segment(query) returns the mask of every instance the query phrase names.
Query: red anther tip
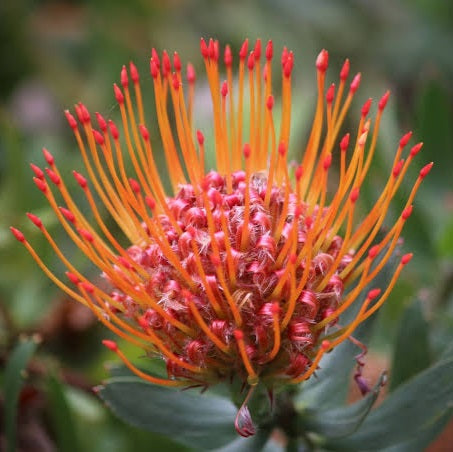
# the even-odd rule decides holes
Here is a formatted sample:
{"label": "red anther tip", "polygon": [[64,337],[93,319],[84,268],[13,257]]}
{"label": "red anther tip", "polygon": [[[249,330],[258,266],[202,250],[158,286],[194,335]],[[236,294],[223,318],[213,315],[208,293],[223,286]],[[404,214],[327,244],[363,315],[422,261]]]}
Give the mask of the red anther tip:
{"label": "red anther tip", "polygon": [[60,210],[66,219],[67,220],[72,223],[75,223],[75,216],[71,211],[66,208],[62,207],[59,207]]}
{"label": "red anther tip", "polygon": [[404,164],[404,159],[401,159],[394,167],[392,171],[393,177],[398,177]]}
{"label": "red anther tip", "polygon": [[180,81],[178,77],[177,73],[173,73],[172,76],[172,83],[174,90],[178,91],[180,86]]}
{"label": "red anther tip", "polygon": [[149,208],[152,210],[155,208],[156,204],[155,200],[150,196],[146,196],[145,199],[145,201]]}
{"label": "red anther tip", "polygon": [[281,310],[278,302],[273,302],[271,305],[270,310],[272,314],[279,314]]}
{"label": "red anther tip", "polygon": [[350,91],[351,93],[355,93],[357,90],[360,84],[361,78],[361,73],[357,73],[351,83],[350,87]]}
{"label": "red anther tip", "polygon": [[213,45],[214,49],[213,57],[212,57],[215,62],[218,62],[220,53],[219,48],[219,41],[217,40],[215,40]]}
{"label": "red anther tip", "polygon": [[76,104],[74,107],[75,108],[75,112],[80,123],[81,121],[82,125],[84,121],[82,113],[80,106]]}
{"label": "red anther tip", "polygon": [[45,148],[43,148],[42,151],[45,159],[47,163],[51,166],[53,166],[54,162],[54,158],[52,154]]}
{"label": "red anther tip", "polygon": [[420,151],[423,146],[423,142],[420,142],[412,147],[410,151],[410,155],[411,157],[415,157]]}
{"label": "red anther tip", "polygon": [[95,130],[93,130],[93,135],[95,140],[97,144],[101,146],[104,145],[105,142],[104,137],[99,131]]}
{"label": "red anther tip", "polygon": [[330,167],[332,162],[332,155],[330,152],[324,159],[323,163],[323,167],[326,172]]}
{"label": "red anther tip", "polygon": [[68,278],[74,285],[78,285],[80,283],[80,279],[73,273],[68,271],[65,273]]}
{"label": "red anther tip", "polygon": [[319,54],[316,60],[316,67],[320,72],[325,73],[328,67],[328,53],[324,48]]}
{"label": "red anther tip", "polygon": [[228,44],[225,46],[224,55],[224,63],[226,67],[232,67],[233,57],[230,46]]}
{"label": "red anther tip", "polygon": [[370,97],[364,104],[362,108],[361,114],[364,119],[368,114],[371,107],[372,101],[372,100]]}
{"label": "red anther tip", "polygon": [[272,110],[272,109],[274,105],[274,99],[273,95],[269,95],[267,99],[266,104],[267,109]]}
{"label": "red anther tip", "polygon": [[258,38],[255,43],[254,52],[254,56],[256,61],[260,59],[261,57],[261,52],[262,48],[261,43],[261,39]]}
{"label": "red anther tip", "polygon": [[371,300],[376,299],[374,298],[378,297],[381,292],[381,290],[380,288],[376,288],[371,290],[370,290],[367,296],[368,299]]}
{"label": "red anther tip", "polygon": [[209,54],[209,51],[205,41],[204,38],[201,38],[200,41],[200,47],[201,53],[204,59],[208,58]]}
{"label": "red anther tip", "polygon": [[154,58],[151,58],[150,61],[150,73],[153,79],[157,79],[157,78],[159,74],[159,67]]}
{"label": "red anther tip", "polygon": [[158,52],[154,49],[156,48],[152,48],[151,53],[151,58],[155,63],[158,70],[160,67],[160,58]]}
{"label": "red anther tip", "polygon": [[84,189],[87,187],[87,179],[79,173],[77,171],[73,170],[73,175],[79,185]]}
{"label": "red anther tip", "polygon": [[21,231],[11,226],[10,229],[15,238],[20,242],[23,243],[25,242],[25,237]]}
{"label": "red anther tip", "polygon": [[409,206],[403,210],[402,215],[401,215],[403,220],[407,220],[411,215],[413,210],[413,206],[411,205]]}
{"label": "red anther tip", "polygon": [[95,113],[99,128],[104,132],[108,131],[107,130],[107,124],[104,118],[100,113],[97,112]]}
{"label": "red anther tip", "polygon": [[295,173],[296,180],[300,180],[302,178],[303,172],[303,167],[300,165],[296,168]]}
{"label": "red anther tip", "polygon": [[142,137],[145,141],[148,141],[149,139],[149,132],[147,128],[142,124],[139,125],[139,130]]}
{"label": "red anther tip", "polygon": [[82,119],[81,120],[82,123],[87,124],[90,122],[90,114],[88,110],[85,105],[81,102],[79,102],[79,105]]}
{"label": "red anther tip", "polygon": [[340,143],[340,147],[341,151],[346,151],[349,145],[350,135],[348,132],[342,139]]}
{"label": "red anther tip", "polygon": [[413,253],[410,253],[403,255],[401,259],[401,263],[403,266],[409,263],[413,256]]}
{"label": "red anther tip", "polygon": [[38,188],[40,190],[44,193],[46,193],[47,189],[47,185],[45,181],[39,178],[35,177],[33,180],[35,184]]}
{"label": "red anther tip", "polygon": [[211,38],[210,38],[208,46],[209,56],[210,59],[215,60],[216,53],[215,49],[214,40]]}
{"label": "red anther tip", "polygon": [[176,72],[180,72],[182,68],[181,60],[180,59],[179,54],[175,51],[173,55],[173,65]]}
{"label": "red anther tip", "polygon": [[333,102],[335,94],[335,85],[336,84],[332,83],[327,91],[326,96],[326,100],[327,104],[331,104]]}
{"label": "red anther tip", "polygon": [[241,330],[237,329],[236,328],[233,333],[236,340],[238,341],[243,340],[244,336],[244,334]]}
{"label": "red anther tip", "polygon": [[331,343],[329,340],[323,340],[321,344],[321,348],[324,350],[326,350],[330,347]]}
{"label": "red anther tip", "polygon": [[171,73],[171,63],[170,58],[166,50],[165,49],[162,53],[162,73],[165,78],[169,73]]}
{"label": "red anther tip", "polygon": [[251,51],[248,58],[247,65],[247,66],[250,71],[253,70],[255,63],[254,51]]}
{"label": "red anther tip", "polygon": [[281,141],[278,147],[278,153],[282,156],[284,156],[286,154],[287,148],[285,143]]}
{"label": "red anther tip", "polygon": [[220,41],[216,40],[214,42],[214,59],[217,63],[219,58],[220,53],[219,48],[219,42]]}
{"label": "red anther tip", "polygon": [[94,237],[93,236],[90,232],[85,229],[80,228],[79,230],[78,228],[78,233],[86,240],[91,243],[92,242],[94,241]]}
{"label": "red anther tip", "polygon": [[118,350],[118,346],[115,341],[109,340],[102,340],[102,344],[109,349],[114,352],[117,352]]}
{"label": "red anther tip", "polygon": [[40,229],[41,229],[43,225],[41,219],[37,216],[31,213],[26,213],[27,217]]}
{"label": "red anther tip", "polygon": [[203,146],[204,142],[204,137],[203,133],[199,130],[196,131],[197,139],[197,140],[200,146]]}
{"label": "red anther tip", "polygon": [[379,101],[378,105],[378,109],[381,111],[384,109],[388,101],[390,95],[390,91],[386,91]]}
{"label": "red anther tip", "polygon": [[127,70],[125,65],[123,65],[120,76],[121,85],[125,88],[128,86],[129,82],[128,77]]}
{"label": "red anther tip", "polygon": [[267,60],[269,61],[272,59],[273,55],[273,44],[272,40],[269,40],[266,46],[265,55]]}
{"label": "red anther tip", "polygon": [[226,97],[228,93],[228,85],[226,81],[225,80],[222,84],[221,89],[221,95],[224,97]]}
{"label": "red anther tip", "polygon": [[426,177],[431,170],[433,166],[434,162],[431,162],[423,167],[420,171],[419,175],[422,179]]}
{"label": "red anther tip", "polygon": [[187,80],[189,84],[191,84],[195,83],[196,77],[195,69],[191,63],[188,63],[187,66]]}
{"label": "red anther tip", "polygon": [[288,51],[286,46],[285,46],[282,51],[281,60],[282,67],[284,67],[287,61],[288,57]]}
{"label": "red anther tip", "polygon": [[139,74],[137,68],[133,62],[131,62],[129,63],[130,75],[132,80],[134,84],[138,83],[139,81]]}
{"label": "red anther tip", "polygon": [[310,216],[308,217],[306,217],[304,221],[307,228],[309,229],[312,225],[314,221],[312,217]]}
{"label": "red anther tip", "polygon": [[123,93],[122,93],[120,88],[115,84],[114,85],[114,94],[116,99],[119,104],[123,104],[124,102],[124,97]]}
{"label": "red anther tip", "polygon": [[360,192],[359,187],[356,187],[352,189],[350,196],[350,201],[353,203],[355,203],[357,200],[359,196]]}
{"label": "red anther tip", "polygon": [[46,168],[45,170],[47,174],[50,179],[55,185],[59,185],[61,182],[61,180],[59,176],[53,171],[50,168]]}
{"label": "red anther tip", "polygon": [[407,133],[400,139],[399,145],[402,149],[403,148],[407,145],[409,141],[412,136],[412,131],[411,131]]}
{"label": "red anther tip", "polygon": [[65,112],[64,112],[69,125],[73,130],[77,129],[77,122],[74,117],[69,111],[70,110],[65,110]]}
{"label": "red anther tip", "polygon": [[134,179],[133,178],[129,178],[129,183],[132,190],[137,194],[140,192],[140,186],[138,182]]}
{"label": "red anther tip", "polygon": [[284,66],[283,70],[283,74],[285,78],[289,78],[291,74],[293,68],[294,62],[293,58],[293,54],[294,53],[290,52],[287,57]]}
{"label": "red anther tip", "polygon": [[119,133],[117,128],[115,124],[111,119],[108,123],[109,125],[110,132],[114,140],[118,140],[119,136]]}
{"label": "red anther tip", "polygon": [[250,145],[247,143],[245,143],[243,149],[243,154],[246,159],[248,159],[250,157],[251,151]]}
{"label": "red anther tip", "polygon": [[239,56],[241,60],[245,60],[246,57],[248,52],[248,39],[246,39],[243,43],[239,52]]}
{"label": "red anther tip", "polygon": [[30,166],[36,177],[42,180],[44,179],[44,172],[36,165],[32,163],[30,163]]}
{"label": "red anther tip", "polygon": [[87,292],[91,294],[94,293],[95,289],[95,288],[92,284],[87,281],[84,281],[80,283],[80,286]]}
{"label": "red anther tip", "polygon": [[379,245],[373,245],[375,246],[371,247],[368,253],[368,257],[371,259],[374,259],[377,255],[379,253],[379,249],[380,249]]}
{"label": "red anther tip", "polygon": [[346,59],[344,63],[340,72],[340,80],[345,81],[348,77],[350,68],[350,64],[349,59]]}

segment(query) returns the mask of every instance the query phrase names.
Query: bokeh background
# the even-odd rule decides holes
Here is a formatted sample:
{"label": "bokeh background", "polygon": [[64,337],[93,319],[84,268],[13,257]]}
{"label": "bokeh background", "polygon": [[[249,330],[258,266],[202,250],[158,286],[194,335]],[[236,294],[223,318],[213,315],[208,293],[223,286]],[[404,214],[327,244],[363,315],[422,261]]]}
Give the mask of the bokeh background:
{"label": "bokeh background", "polygon": [[[362,83],[353,108],[357,114],[368,96],[378,100],[388,87],[393,92],[384,117],[372,175],[360,199],[364,208],[373,202],[376,191],[388,173],[400,136],[413,129],[415,140],[426,143],[395,204],[394,216],[398,214],[420,167],[431,160],[436,164],[416,199],[414,213],[405,231],[403,250],[416,254],[379,316],[370,349],[368,370],[389,368],[395,360],[395,344],[426,346],[426,360],[419,365],[422,370],[451,343],[453,327],[453,55],[453,2],[445,0],[320,0],[237,0],[225,1],[203,0],[123,0],[63,1],[1,0],[0,9],[0,370],[4,366],[20,335],[39,333],[43,340],[28,369],[28,377],[19,408],[19,450],[108,451],[186,450],[160,437],[132,429],[114,418],[90,389],[108,375],[104,364],[113,357],[99,342],[107,333],[84,308],[70,302],[52,285],[7,230],[11,224],[21,228],[54,269],[60,266],[37,230],[25,217],[26,210],[38,214],[57,237],[61,234],[42,194],[34,187],[28,162],[44,165],[41,150],[44,145],[54,153],[64,174],[82,166],[75,142],[62,112],[81,99],[89,109],[114,117],[118,115],[111,84],[118,81],[121,66],[133,60],[141,71],[145,94],[151,87],[148,66],[151,47],[179,52],[184,61],[192,61],[198,70],[201,93],[203,89],[202,62],[199,56],[199,37],[216,37],[222,44],[230,43],[236,53],[244,38],[272,40],[277,53],[286,45],[295,52],[293,118],[291,151],[294,158],[301,154],[314,108],[315,80],[314,59],[322,48],[329,49],[332,80],[346,57],[350,57],[352,70],[362,72]],[[421,307],[423,324],[428,328],[427,340],[422,344],[404,334],[404,314],[415,302]],[[209,112],[201,96],[198,122],[208,130]],[[83,261],[67,242],[66,252],[83,267]],[[445,450],[438,441],[431,450]]]}

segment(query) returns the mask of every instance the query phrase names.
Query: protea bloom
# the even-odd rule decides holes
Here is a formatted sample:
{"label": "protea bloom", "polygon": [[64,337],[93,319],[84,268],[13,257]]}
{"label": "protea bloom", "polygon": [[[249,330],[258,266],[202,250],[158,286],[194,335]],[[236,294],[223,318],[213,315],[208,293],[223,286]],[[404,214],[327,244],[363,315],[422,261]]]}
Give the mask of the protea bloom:
{"label": "protea bloom", "polygon": [[[64,254],[37,216],[29,214],[67,268],[67,281],[59,280],[43,261],[18,229],[11,229],[48,276],[71,297],[92,309],[98,319],[117,335],[167,362],[167,379],[143,373],[130,362],[113,341],[103,341],[133,372],[152,383],[169,386],[205,386],[237,376],[251,387],[262,381],[268,388],[279,383],[298,383],[309,378],[316,370],[323,355],[350,337],[356,328],[383,304],[412,254],[403,255],[387,287],[373,289],[362,299],[361,290],[370,284],[392,256],[420,184],[433,164],[426,165],[421,171],[398,218],[382,237],[377,238],[392,200],[422,143],[414,145],[405,158],[401,158],[412,133],[405,134],[398,145],[389,177],[371,210],[362,218],[355,218],[356,203],[375,151],[381,117],[389,97],[388,91],[379,100],[374,122],[368,116],[372,99],[364,104],[356,132],[339,139],[340,130],[361,79],[358,73],[347,88],[349,61],[341,69],[337,92],[334,85],[324,88],[329,54],[323,49],[316,60],[318,98],[311,131],[300,165],[287,165],[290,130],[293,53],[284,49],[281,57],[282,83],[282,112],[280,130],[276,130],[273,116],[272,71],[273,45],[269,42],[262,57],[259,39],[250,53],[247,39],[239,51],[239,72],[235,83],[232,52],[227,45],[224,52],[225,81],[221,83],[219,42],[201,40],[201,51],[212,96],[212,124],[215,142],[205,150],[203,133],[193,129],[194,69],[189,63],[184,81],[180,58],[175,52],[172,63],[166,51],[160,58],[153,48],[150,66],[155,98],[153,121],[157,121],[161,139],[151,138],[146,123],[138,71],[132,63],[121,70],[121,87],[113,85],[122,118],[121,128],[97,113],[95,122],[83,103],[75,106],[75,116],[66,110],[66,116],[80,148],[88,178],[76,171],[72,173],[85,195],[92,212],[82,212],[73,199],[51,153],[45,149],[46,171],[32,164],[36,185],[43,193],[70,238],[99,270],[105,283],[94,283],[81,273]],[[173,192],[165,193],[154,156],[163,148]],[[332,155],[338,152],[339,170],[337,189],[329,195],[327,191]],[[99,199],[125,237],[113,234],[100,214]],[[360,307],[351,323],[338,325],[339,316],[357,302]],[[207,168],[205,153],[215,153],[216,169]],[[132,174],[126,173],[126,159],[131,164]]]}

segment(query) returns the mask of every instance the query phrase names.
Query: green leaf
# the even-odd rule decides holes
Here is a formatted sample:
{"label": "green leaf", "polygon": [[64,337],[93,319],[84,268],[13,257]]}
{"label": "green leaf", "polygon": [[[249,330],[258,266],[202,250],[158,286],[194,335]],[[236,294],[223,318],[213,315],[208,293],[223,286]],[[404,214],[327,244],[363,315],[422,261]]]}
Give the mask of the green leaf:
{"label": "green leaf", "polygon": [[224,446],[238,437],[233,424],[238,410],[229,400],[218,396],[197,394],[151,385],[136,377],[118,377],[108,380],[99,392],[100,396],[118,417],[130,424],[146,430],[170,436],[173,440],[197,449],[208,450]]}
{"label": "green leaf", "polygon": [[423,452],[442,431],[448,423],[453,414],[453,409],[449,409],[442,417],[435,421],[432,425],[427,427],[419,432],[415,434],[415,436],[409,440],[384,449],[382,452]]}
{"label": "green leaf", "polygon": [[308,414],[302,413],[301,419],[304,431],[314,432],[328,438],[339,438],[351,435],[357,430],[364,420],[373,406],[386,379],[386,375],[384,372],[375,386],[367,395],[357,402],[353,404],[339,408],[323,411],[307,410]]}
{"label": "green leaf", "polygon": [[47,392],[49,399],[51,409],[52,423],[57,439],[57,444],[61,452],[76,452],[80,449],[74,423],[73,416],[68,404],[64,389],[59,381],[54,377],[49,377],[47,384]]}
{"label": "green leaf", "polygon": [[[331,445],[336,450],[363,450],[363,445],[367,445],[366,450],[380,450],[412,439],[423,431],[429,433],[431,428],[441,420],[450,417],[453,411],[453,359],[441,361],[400,386],[374,411],[367,417],[358,432],[346,439],[338,440]],[[435,430],[431,430],[431,434],[437,433]]]}
{"label": "green leaf", "polygon": [[29,338],[20,342],[15,348],[7,363],[4,378],[5,417],[5,429],[7,444],[7,452],[13,452],[16,450],[16,438],[17,416],[18,402],[26,367],[29,360],[37,348],[38,342],[35,338]]}
{"label": "green leaf", "polygon": [[429,366],[431,362],[431,356],[429,340],[428,336],[429,332],[428,325],[422,311],[422,306],[420,300],[417,300],[407,307],[401,319],[395,345],[392,366],[390,389],[392,391],[399,385]]}

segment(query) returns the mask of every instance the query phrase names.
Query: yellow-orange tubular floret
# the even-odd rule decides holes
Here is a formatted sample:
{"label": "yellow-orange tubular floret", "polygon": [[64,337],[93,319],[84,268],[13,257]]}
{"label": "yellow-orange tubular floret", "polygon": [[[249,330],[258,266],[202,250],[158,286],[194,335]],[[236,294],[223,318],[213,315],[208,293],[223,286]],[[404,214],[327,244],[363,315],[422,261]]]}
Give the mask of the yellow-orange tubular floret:
{"label": "yellow-orange tubular floret", "polygon": [[[226,45],[223,66],[218,41],[201,42],[201,50],[212,98],[214,143],[206,145],[202,131],[194,131],[195,70],[189,63],[186,78],[177,52],[172,61],[165,51],[160,58],[153,48],[149,67],[155,95],[155,113],[150,121],[157,124],[161,139],[151,138],[146,121],[138,71],[132,63],[121,71],[120,86],[113,86],[121,117],[121,128],[96,112],[96,122],[82,103],[75,106],[75,117],[67,110],[66,116],[81,151],[87,177],[76,171],[72,172],[86,199],[90,211],[82,211],[76,204],[50,152],[45,149],[46,171],[32,164],[36,185],[43,193],[70,238],[97,268],[105,281],[99,285],[89,281],[67,258],[37,216],[28,214],[66,267],[68,280],[62,280],[51,271],[19,230],[11,228],[16,238],[21,241],[46,274],[71,297],[89,307],[105,325],[117,335],[166,361],[168,378],[160,378],[143,373],[132,364],[113,341],[103,341],[133,372],[152,383],[170,386],[206,385],[237,376],[253,386],[260,380],[269,386],[279,381],[297,383],[311,377],[324,354],[351,336],[357,326],[383,304],[412,254],[404,254],[388,286],[371,290],[362,298],[361,293],[374,279],[395,251],[404,223],[410,215],[415,194],[433,164],[423,167],[397,220],[378,241],[378,235],[392,200],[422,144],[416,144],[403,158],[411,133],[404,135],[399,143],[390,174],[372,209],[362,218],[357,218],[356,204],[375,151],[381,117],[389,97],[388,91],[380,98],[374,118],[369,116],[371,99],[364,104],[357,130],[339,138],[341,128],[361,79],[358,73],[348,87],[349,61],[345,61],[337,85],[325,86],[329,54],[323,49],[316,60],[318,97],[312,128],[299,166],[289,170],[288,159],[291,113],[291,83],[294,60],[293,53],[284,48],[281,59],[281,94],[282,112],[279,130],[274,123],[273,45],[269,41],[263,53],[259,39],[251,51],[247,39],[240,49],[238,74],[233,69],[233,52]],[[166,194],[154,156],[163,149],[173,193]],[[334,193],[326,193],[333,154],[339,153],[339,183]],[[339,316],[357,302],[360,306],[351,323],[338,325]],[[106,209],[125,237],[118,237],[102,218]],[[215,153],[216,169],[208,172],[206,154]]]}

